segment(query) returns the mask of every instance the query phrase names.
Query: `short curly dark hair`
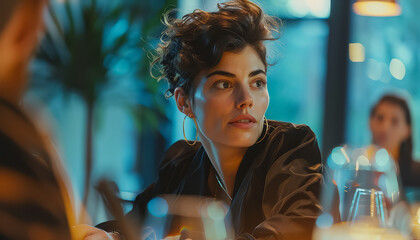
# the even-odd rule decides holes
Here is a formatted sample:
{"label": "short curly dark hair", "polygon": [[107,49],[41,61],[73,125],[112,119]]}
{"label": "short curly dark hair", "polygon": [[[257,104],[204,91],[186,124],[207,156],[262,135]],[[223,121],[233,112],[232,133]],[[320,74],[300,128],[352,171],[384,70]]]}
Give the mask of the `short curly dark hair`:
{"label": "short curly dark hair", "polygon": [[208,12],[198,9],[180,19],[170,17],[173,12],[169,11],[164,16],[163,23],[167,26],[162,34],[161,41],[156,50],[156,55],[151,65],[151,69],[157,67],[159,70],[158,80],[164,79],[170,84],[165,94],[167,98],[171,97],[177,87],[182,87],[186,94],[190,96],[194,78],[201,70],[211,68],[218,64],[222,56],[225,51],[240,51],[247,45],[251,46],[255,49],[265,66],[267,67],[266,56],[266,50],[263,40],[274,40],[279,38],[274,34],[279,32],[280,20],[264,14],[259,6],[247,0],[234,0],[217,5],[219,10],[215,12]]}

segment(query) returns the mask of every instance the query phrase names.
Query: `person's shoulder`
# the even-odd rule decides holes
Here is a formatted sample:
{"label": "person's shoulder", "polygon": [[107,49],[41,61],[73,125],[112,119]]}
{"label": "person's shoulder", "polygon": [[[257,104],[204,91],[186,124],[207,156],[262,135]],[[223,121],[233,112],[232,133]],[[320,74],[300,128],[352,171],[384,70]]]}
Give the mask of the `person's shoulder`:
{"label": "person's shoulder", "polygon": [[193,162],[194,158],[202,145],[198,142],[192,146],[188,145],[185,141],[177,141],[169,147],[160,163],[159,168],[159,174],[156,184],[153,188],[154,195],[158,194],[169,193],[173,193],[178,188],[181,181],[185,177]]}
{"label": "person's shoulder", "polygon": [[[7,169],[19,172],[23,174],[31,177],[35,177],[34,169],[31,169],[30,165],[36,163],[35,159],[31,159],[31,156],[27,153],[10,138],[10,137],[3,133],[0,127],[0,168]],[[45,168],[41,165],[36,168]]]}
{"label": "person's shoulder", "polygon": [[171,168],[176,167],[180,165],[187,165],[191,162],[198,150],[201,146],[201,142],[196,142],[193,146],[189,145],[183,140],[179,140],[171,145],[167,150],[160,164],[160,168]]}
{"label": "person's shoulder", "polygon": [[292,138],[288,140],[290,140],[294,139],[297,141],[305,141],[313,139],[315,140],[315,135],[311,128],[308,126],[304,124],[296,124],[288,122],[278,121],[272,120],[268,120],[268,122],[270,129],[270,135],[272,138],[285,137]]}
{"label": "person's shoulder", "polygon": [[320,157],[320,153],[315,135],[308,125],[300,124],[295,124],[288,122],[275,121],[269,120],[269,127],[270,125],[269,135],[264,148],[268,154],[268,158],[274,161],[278,159],[282,159],[285,157],[292,159],[303,159],[307,162],[313,164],[321,162]]}
{"label": "person's shoulder", "polygon": [[[18,229],[23,229],[29,226],[36,225],[42,227],[49,231],[67,235],[71,233],[69,232],[64,201],[62,197],[60,187],[52,169],[47,165],[37,159],[34,154],[28,153],[0,130],[0,182],[3,183],[7,182],[13,185],[13,188],[0,188],[0,202],[2,202],[0,209],[6,218],[11,218],[19,220],[17,224]],[[14,192],[19,192],[17,200],[13,198],[7,197]],[[55,223],[54,228],[48,229],[52,223]],[[25,214],[21,211],[18,209],[25,209]],[[50,202],[48,206],[42,203]],[[26,239],[26,237],[21,237],[18,239]],[[3,234],[0,229],[0,236]],[[68,239],[63,237],[59,239]],[[25,231],[21,234],[26,234]]]}

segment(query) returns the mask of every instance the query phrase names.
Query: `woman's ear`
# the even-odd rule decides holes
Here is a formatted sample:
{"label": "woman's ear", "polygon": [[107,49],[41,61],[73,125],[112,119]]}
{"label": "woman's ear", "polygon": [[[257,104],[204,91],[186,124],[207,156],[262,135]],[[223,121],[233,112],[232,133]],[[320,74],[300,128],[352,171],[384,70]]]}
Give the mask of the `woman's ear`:
{"label": "woman's ear", "polygon": [[178,106],[179,111],[190,117],[193,115],[191,104],[190,100],[186,94],[183,88],[179,87],[177,87],[174,92],[174,97],[176,102],[177,108]]}

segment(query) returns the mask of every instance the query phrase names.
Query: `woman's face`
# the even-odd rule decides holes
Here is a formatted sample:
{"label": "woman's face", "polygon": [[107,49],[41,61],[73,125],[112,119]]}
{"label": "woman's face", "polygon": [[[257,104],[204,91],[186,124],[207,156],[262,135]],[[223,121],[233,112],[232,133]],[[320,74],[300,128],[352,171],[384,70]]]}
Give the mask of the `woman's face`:
{"label": "woman's face", "polygon": [[383,102],[378,105],[375,113],[370,119],[370,126],[372,134],[373,143],[385,148],[389,150],[392,149],[398,148],[402,142],[409,137],[410,133],[410,126],[406,122],[405,115],[403,109],[398,105],[393,103],[387,102]]}
{"label": "woman's face", "polygon": [[193,94],[194,101],[192,107],[192,111],[196,119],[199,126],[201,140],[209,140],[213,144],[220,144],[233,147],[248,147],[252,145],[256,142],[262,131],[264,122],[263,118],[269,103],[269,95],[267,89],[267,82],[265,66],[256,52],[252,47],[248,46],[239,52],[225,52],[222,57],[220,63],[213,68],[204,70],[199,73],[195,80],[195,90]]}

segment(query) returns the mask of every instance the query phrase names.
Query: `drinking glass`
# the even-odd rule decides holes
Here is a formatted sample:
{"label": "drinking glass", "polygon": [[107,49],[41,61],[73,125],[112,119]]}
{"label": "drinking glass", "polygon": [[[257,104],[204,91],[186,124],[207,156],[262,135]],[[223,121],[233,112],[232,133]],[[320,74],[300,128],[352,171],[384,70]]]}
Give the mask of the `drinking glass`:
{"label": "drinking glass", "polygon": [[398,170],[393,159],[385,149],[371,145],[363,148],[353,148],[346,146],[334,148],[327,160],[324,173],[325,182],[321,196],[321,203],[324,210],[317,220],[313,236],[314,240],[338,239],[342,240],[365,239],[410,239],[411,233],[410,223],[411,219],[408,206],[401,195],[402,194],[399,177]]}
{"label": "drinking glass", "polygon": [[360,222],[360,221],[369,222],[372,224],[377,225],[381,227],[386,227],[387,209],[384,194],[382,191],[376,190],[374,188],[370,189],[357,188],[350,206],[348,221],[349,223],[354,224]]}

